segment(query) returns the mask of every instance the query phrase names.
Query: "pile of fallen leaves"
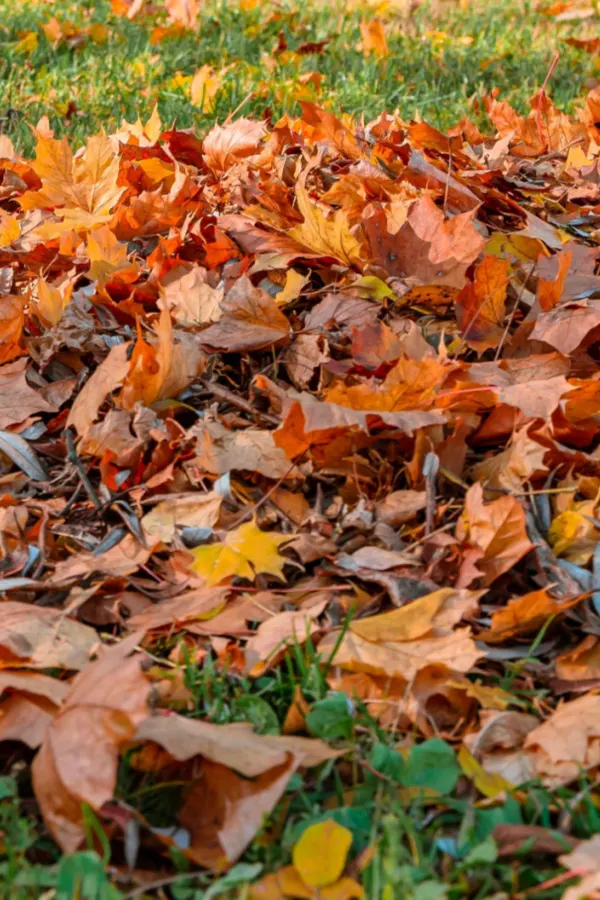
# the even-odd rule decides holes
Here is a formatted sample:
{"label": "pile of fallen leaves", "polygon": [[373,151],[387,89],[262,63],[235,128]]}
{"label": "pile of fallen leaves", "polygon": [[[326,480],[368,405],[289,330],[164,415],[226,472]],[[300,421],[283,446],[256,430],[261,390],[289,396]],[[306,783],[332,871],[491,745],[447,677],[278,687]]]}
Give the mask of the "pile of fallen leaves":
{"label": "pile of fallen leaves", "polygon": [[[301,116],[272,123],[241,118],[214,127],[203,139],[191,132],[165,129],[156,114],[75,151],[40,121],[35,160],[24,159],[0,136],[0,554],[1,740],[33,748],[32,787],[48,831],[65,852],[85,843],[87,808],[119,842],[134,820],[143,839],[177,848],[195,864],[221,871],[238,859],[282,796],[294,773],[344,755],[345,743],[306,737],[308,704],[297,692],[282,735],[255,734],[250,724],[221,725],[185,715],[190,701],[181,666],[207,661],[228,677],[256,679],[280,664],[286,653],[309,640],[320,656],[329,688],[363,704],[406,753],[422,739],[443,738],[455,747],[464,774],[488,804],[535,777],[556,788],[600,767],[600,91],[594,91],[574,116],[564,115],[540,91],[525,119],[491,95],[486,108],[498,134],[490,138],[464,120],[448,134],[386,113],[364,125],[306,103]],[[358,882],[344,873],[348,833],[333,833],[330,867],[311,870],[332,823],[302,837],[291,866],[256,888],[256,897],[317,896],[335,882],[338,896],[361,896]],[[132,767],[185,783],[175,832],[146,829],[139,813],[113,800],[119,761],[127,753]],[[509,660],[518,661],[514,684],[545,691],[532,712],[494,684]],[[598,863],[587,882],[600,883]]]}

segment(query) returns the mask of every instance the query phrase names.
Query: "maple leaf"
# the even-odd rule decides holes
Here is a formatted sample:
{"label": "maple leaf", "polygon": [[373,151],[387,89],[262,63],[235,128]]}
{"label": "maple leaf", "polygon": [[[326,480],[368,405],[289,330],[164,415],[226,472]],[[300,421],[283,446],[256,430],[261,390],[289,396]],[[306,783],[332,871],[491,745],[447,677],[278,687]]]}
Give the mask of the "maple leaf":
{"label": "maple leaf", "polygon": [[175,396],[187,387],[196,376],[202,373],[207,359],[198,344],[184,335],[179,343],[175,343],[169,311],[163,310],[156,326],[156,341],[152,344],[146,343],[138,326],[138,338],[134,347],[119,398],[119,404],[125,409],[133,409],[139,401],[148,406],[161,399]]}
{"label": "maple leaf", "polygon": [[[469,556],[483,577],[483,585],[489,585],[500,575],[508,571],[534,547],[527,535],[523,508],[514,497],[501,497],[486,505],[483,502],[483,490],[480,483],[471,486],[466,494],[464,517],[457,525],[457,536],[459,540],[467,541],[473,546]],[[468,583],[473,580],[470,572]],[[459,576],[459,585],[464,583]],[[469,571],[463,564],[464,572]]]}
{"label": "maple leaf", "polygon": [[222,287],[214,288],[206,280],[207,271],[198,265],[186,273],[165,283],[163,289],[163,293],[167,307],[176,321],[184,325],[203,325],[218,321],[222,313],[223,297],[224,293]]}
{"label": "maple leaf", "polygon": [[362,269],[362,245],[351,231],[350,224],[343,210],[337,210],[328,218],[316,204],[312,203],[306,189],[306,177],[313,166],[308,166],[296,183],[296,196],[299,210],[304,218],[303,224],[294,227],[289,232],[290,237],[313,252],[338,259],[347,265]]}
{"label": "maple leaf", "polygon": [[260,122],[256,122],[245,118],[241,118],[223,126],[215,125],[206,136],[203,143],[203,154],[206,165],[215,173],[224,172],[236,163],[256,152],[265,133],[265,126]]}
{"label": "maple leaf", "polygon": [[509,270],[508,261],[489,254],[476,268],[474,281],[463,288],[456,301],[457,319],[463,338],[469,346],[479,351],[498,346],[504,334],[503,324],[505,313],[505,302]]}
{"label": "maple leaf", "polygon": [[484,247],[484,241],[473,225],[475,214],[474,208],[447,220],[442,210],[438,208],[429,195],[422,195],[411,207],[406,221],[396,234],[388,234],[385,212],[382,208],[375,209],[363,222],[370,246],[373,263],[389,275],[404,278],[412,276],[424,284],[446,285],[462,289],[467,266],[475,260]]}
{"label": "maple leaf", "polygon": [[127,251],[127,246],[119,241],[107,225],[90,231],[87,237],[87,248],[90,265],[88,276],[91,280],[96,280],[101,288],[114,277],[118,276],[120,281],[127,283],[137,280],[138,274],[137,266],[129,261]]}
{"label": "maple leaf", "polygon": [[200,546],[191,551],[194,558],[192,569],[205,580],[207,585],[218,584],[235,576],[254,580],[256,574],[266,573],[283,579],[283,569],[288,559],[277,552],[280,545],[290,539],[287,535],[261,531],[254,521],[240,526],[234,531],[228,533],[223,543]]}
{"label": "maple leaf", "polygon": [[118,153],[109,138],[102,136],[88,138],[85,151],[81,157],[74,158],[66,137],[59,140],[40,137],[36,146],[36,159],[32,166],[42,182],[42,190],[37,192],[29,191],[20,198],[21,207],[29,209],[51,206],[62,216],[67,227],[88,229],[109,220],[111,211],[125,190],[117,184],[120,165]]}
{"label": "maple leaf", "polygon": [[240,277],[222,302],[220,320],[207,328],[202,334],[202,343],[208,346],[220,348],[232,352],[243,352],[273,346],[279,346],[290,342],[290,327],[287,318],[280,310],[273,299],[264,291],[254,286],[247,277]]}

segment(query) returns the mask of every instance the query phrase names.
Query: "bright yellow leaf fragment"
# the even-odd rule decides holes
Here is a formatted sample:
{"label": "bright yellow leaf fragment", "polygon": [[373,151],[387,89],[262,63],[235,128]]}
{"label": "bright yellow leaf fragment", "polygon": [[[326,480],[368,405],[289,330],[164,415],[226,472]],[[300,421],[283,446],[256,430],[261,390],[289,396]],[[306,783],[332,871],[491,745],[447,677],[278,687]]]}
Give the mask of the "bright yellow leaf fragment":
{"label": "bright yellow leaf fragment", "polygon": [[463,745],[458,754],[458,761],[464,774],[472,781],[479,792],[488,798],[492,798],[503,792],[512,790],[514,785],[498,773],[487,773],[474,756]]}
{"label": "bright yellow leaf fragment", "polygon": [[290,538],[286,535],[261,531],[253,521],[242,525],[234,531],[228,533],[223,543],[201,546],[191,551],[194,558],[192,569],[206,580],[207,585],[214,585],[234,577],[240,577],[252,580],[260,573],[271,574],[283,579],[283,568],[287,560],[278,551],[279,546]]}
{"label": "bright yellow leaf fragment", "polygon": [[352,832],[330,819],[311,826],[306,829],[293,849],[293,865],[305,884],[316,888],[330,885],[339,879],[344,869],[347,857],[352,841]]}

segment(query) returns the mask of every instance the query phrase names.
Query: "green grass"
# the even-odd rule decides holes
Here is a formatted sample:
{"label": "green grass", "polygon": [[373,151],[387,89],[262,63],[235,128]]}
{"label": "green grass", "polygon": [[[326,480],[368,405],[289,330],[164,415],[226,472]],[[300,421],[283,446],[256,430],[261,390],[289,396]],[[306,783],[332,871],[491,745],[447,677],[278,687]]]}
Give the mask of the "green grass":
{"label": "green grass", "polygon": [[[33,141],[28,125],[47,113],[58,134],[69,133],[77,143],[100,129],[114,130],[122,118],[146,117],[156,101],[164,122],[203,130],[241,105],[245,115],[297,113],[298,77],[315,71],[324,77],[320,89],[303,88],[305,95],[343,112],[374,117],[385,108],[410,119],[416,112],[438,126],[447,127],[466,115],[482,122],[481,99],[493,86],[522,110],[544,79],[555,51],[562,57],[551,83],[552,97],[566,109],[598,73],[591,55],[564,42],[568,36],[580,36],[589,25],[579,21],[557,24],[526,0],[479,0],[468,3],[424,4],[411,14],[404,5],[384,4],[380,15],[385,24],[390,53],[387,59],[366,58],[358,48],[361,17],[373,15],[368,6],[315,2],[295,4],[290,0],[243,9],[240,0],[207,0],[197,31],[151,44],[153,26],[166,20],[158,14],[129,21],[113,14],[107,0],[24,2],[0,1],[0,82],[3,107],[0,111],[4,126],[22,148],[30,149]],[[62,41],[55,50],[40,27],[52,17],[84,27],[99,22],[107,27],[107,43],[101,46],[89,39],[75,48]],[[189,83],[181,83],[205,63],[216,68],[220,84],[213,111],[206,113],[189,105]],[[290,52],[306,42],[330,39],[322,54],[296,55]],[[18,49],[29,31],[39,35],[36,50]],[[281,35],[287,44],[287,55],[273,53]]]}

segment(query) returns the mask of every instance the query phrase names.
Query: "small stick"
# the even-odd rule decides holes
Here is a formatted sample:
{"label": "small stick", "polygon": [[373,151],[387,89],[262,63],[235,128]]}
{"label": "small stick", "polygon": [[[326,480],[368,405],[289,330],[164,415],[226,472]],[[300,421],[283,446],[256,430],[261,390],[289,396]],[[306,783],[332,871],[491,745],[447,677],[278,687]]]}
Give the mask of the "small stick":
{"label": "small stick", "polygon": [[205,379],[201,379],[202,385],[211,393],[216,397],[233,405],[254,417],[260,417],[266,422],[272,425],[279,426],[281,423],[280,419],[268,413],[264,413],[255,409],[250,403],[223,386],[211,382]]}
{"label": "small stick", "polygon": [[75,468],[79,476],[80,480],[94,507],[98,510],[102,509],[102,504],[98,497],[94,488],[78,456],[74,445],[73,434],[69,428],[64,431],[67,453],[67,459]]}
{"label": "small stick", "polygon": [[537,121],[538,135],[542,146],[545,152],[548,147],[547,141],[545,141],[543,133],[542,112],[542,105],[544,97],[546,96],[545,91],[550,78],[560,58],[560,53],[556,52],[545,79],[541,88],[538,94],[537,115]]}

